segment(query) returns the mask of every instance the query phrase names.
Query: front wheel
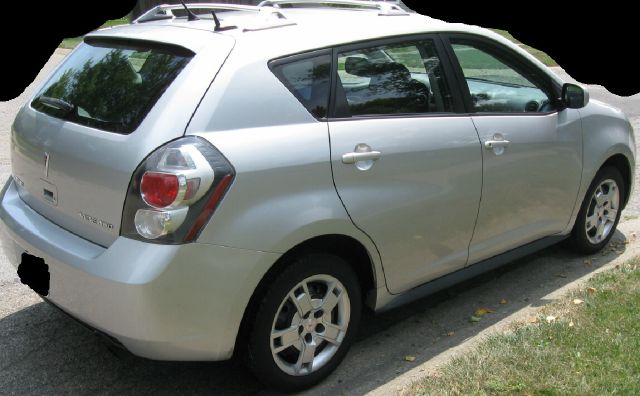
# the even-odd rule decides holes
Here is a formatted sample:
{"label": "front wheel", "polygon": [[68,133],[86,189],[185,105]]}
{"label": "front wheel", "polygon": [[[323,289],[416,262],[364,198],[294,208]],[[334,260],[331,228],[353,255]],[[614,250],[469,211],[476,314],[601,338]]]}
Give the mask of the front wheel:
{"label": "front wheel", "polygon": [[599,251],[609,242],[615,231],[621,215],[622,206],[625,195],[625,188],[623,179],[619,171],[612,167],[607,167],[600,170],[595,177],[584,199],[571,236],[574,248],[581,253],[589,254]]}
{"label": "front wheel", "polygon": [[333,254],[313,253],[297,259],[283,271],[269,287],[258,308],[255,322],[249,337],[247,350],[249,367],[261,381],[275,388],[289,392],[305,389],[321,380],[332,372],[342,360],[353,341],[361,316],[361,295],[357,276],[347,262]]}

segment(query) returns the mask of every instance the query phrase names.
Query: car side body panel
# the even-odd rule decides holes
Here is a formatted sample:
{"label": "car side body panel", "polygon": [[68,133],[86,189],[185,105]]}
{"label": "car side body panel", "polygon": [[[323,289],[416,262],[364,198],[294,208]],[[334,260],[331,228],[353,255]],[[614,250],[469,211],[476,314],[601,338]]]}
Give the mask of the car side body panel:
{"label": "car side body panel", "polygon": [[[200,136],[211,142],[235,166],[236,176],[231,187],[199,238],[199,242],[268,252],[283,253],[309,239],[324,235],[344,235],[359,241],[368,252],[372,262],[377,286],[386,287],[381,262],[375,246],[369,237],[354,226],[335,190],[330,161],[328,123],[315,120],[271,72],[263,61],[247,65],[223,68],[203,99],[188,128],[187,134]],[[261,95],[254,100],[244,94],[254,86],[261,86]],[[231,110],[239,106],[245,106],[252,115]],[[246,285],[247,292],[251,292],[256,285]],[[232,63],[237,60],[232,55],[228,61]]]}
{"label": "car side body panel", "polygon": [[562,232],[570,220],[580,185],[582,166],[582,130],[578,110],[566,109],[548,114],[490,115],[492,114],[476,115],[473,119],[483,144],[492,140],[497,133],[510,143],[506,148],[492,149],[483,148],[483,184],[482,201],[474,234],[469,250],[469,265],[481,261],[544,237]]}
{"label": "car side body panel", "polygon": [[[634,132],[627,118],[622,111],[602,102],[591,99],[587,106],[578,110],[581,116],[583,135],[583,164],[581,185],[571,219],[563,233],[571,232],[584,197],[593,179],[598,171],[608,159],[616,155],[623,155],[628,162],[631,171],[629,184],[633,189],[635,174],[635,167],[636,145]],[[628,191],[627,196],[632,192]]]}
{"label": "car side body panel", "polygon": [[[431,117],[404,117],[360,119],[330,122],[333,173],[337,190],[354,223],[375,241],[383,261],[389,290],[393,293],[399,293],[463,267],[467,264],[469,245],[477,216],[482,184],[482,154],[476,131],[469,117],[450,115]],[[366,168],[366,162],[343,164],[342,155],[353,152],[358,144],[367,144],[374,150],[381,152],[381,157]]]}

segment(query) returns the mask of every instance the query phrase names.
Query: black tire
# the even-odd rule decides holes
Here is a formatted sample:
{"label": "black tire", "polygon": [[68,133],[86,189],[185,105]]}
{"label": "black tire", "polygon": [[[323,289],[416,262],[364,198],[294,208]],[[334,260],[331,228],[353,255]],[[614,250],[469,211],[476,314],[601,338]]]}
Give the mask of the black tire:
{"label": "black tire", "polygon": [[[602,249],[609,241],[614,234],[621,215],[623,203],[626,196],[626,190],[624,180],[620,172],[615,167],[604,167],[595,176],[587,192],[583,201],[574,226],[570,240],[572,248],[577,252],[583,254],[592,254]],[[619,201],[617,209],[617,214],[610,230],[606,236],[598,241],[593,241],[594,237],[589,238],[586,221],[588,215],[593,215],[594,205],[594,193],[605,180],[613,180],[617,186]],[[594,233],[592,228],[591,233]]]}
{"label": "black tire", "polygon": [[[270,387],[285,392],[294,392],[306,389],[322,380],[336,368],[345,356],[356,335],[361,316],[362,306],[361,291],[357,276],[349,264],[343,259],[335,255],[323,253],[309,253],[295,260],[283,270],[269,286],[258,304],[253,325],[249,333],[245,360],[249,368],[261,382]],[[298,305],[294,305],[289,293],[302,282],[314,276],[327,276],[337,279],[342,285],[348,297],[341,305],[336,305],[329,315],[335,315],[341,307],[349,306],[349,317],[347,326],[340,345],[334,348],[332,344],[322,340],[316,350],[316,357],[325,351],[335,350],[332,356],[315,370],[301,375],[293,375],[284,371],[275,360],[279,358],[282,365],[283,357],[303,355],[298,346],[291,346],[281,353],[273,354],[271,346],[282,341],[272,341],[271,336],[276,316],[291,328],[298,326],[293,318],[282,318],[286,304],[291,305],[286,312],[293,310],[291,314],[298,318],[302,310],[297,309]],[[309,294],[315,299],[313,289],[322,296],[317,290],[322,288],[321,283],[309,281]],[[309,333],[303,332],[298,343],[306,342],[304,336],[316,336],[317,333]],[[314,316],[314,312],[323,315],[321,308],[310,312],[310,317]],[[324,297],[328,296],[329,291],[327,286]],[[304,325],[300,324],[300,331],[304,331]],[[324,315],[317,320],[324,321]],[[290,326],[288,320],[292,320]]]}

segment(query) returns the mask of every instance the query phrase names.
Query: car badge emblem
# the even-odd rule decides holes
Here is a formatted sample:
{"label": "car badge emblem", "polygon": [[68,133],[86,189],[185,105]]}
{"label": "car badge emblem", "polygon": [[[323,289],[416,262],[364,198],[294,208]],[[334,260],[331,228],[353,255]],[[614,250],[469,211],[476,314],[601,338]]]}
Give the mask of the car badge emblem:
{"label": "car badge emblem", "polygon": [[45,152],[44,155],[44,176],[45,178],[48,177],[49,163],[50,158],[49,153]]}

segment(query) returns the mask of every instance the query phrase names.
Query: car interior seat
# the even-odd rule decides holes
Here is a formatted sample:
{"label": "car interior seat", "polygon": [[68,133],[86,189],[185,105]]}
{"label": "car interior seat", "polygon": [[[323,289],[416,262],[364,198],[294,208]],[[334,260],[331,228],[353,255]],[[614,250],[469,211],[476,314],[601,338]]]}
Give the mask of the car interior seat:
{"label": "car interior seat", "polygon": [[429,111],[429,88],[421,82],[412,78],[409,70],[401,63],[393,62],[373,63],[362,57],[347,57],[345,64],[345,72],[357,76],[370,78],[367,95],[367,101],[350,106],[352,114],[420,113]]}

